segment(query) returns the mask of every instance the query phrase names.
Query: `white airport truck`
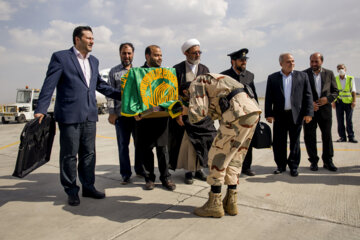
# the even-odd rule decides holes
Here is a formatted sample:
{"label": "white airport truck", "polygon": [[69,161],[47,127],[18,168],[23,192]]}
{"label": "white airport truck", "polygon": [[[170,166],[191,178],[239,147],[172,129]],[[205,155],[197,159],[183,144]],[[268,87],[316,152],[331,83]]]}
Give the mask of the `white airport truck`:
{"label": "white airport truck", "polygon": [[[39,96],[40,92],[40,89],[29,89],[27,85],[25,89],[17,89],[16,103],[12,104],[8,104],[0,106],[0,117],[3,124],[7,124],[11,121],[16,121],[20,123],[34,119],[34,110],[36,109]],[[98,92],[96,92],[96,96],[98,109],[99,114],[103,114],[107,113],[107,101],[105,96]],[[54,92],[48,109],[48,113],[53,114],[56,96]],[[110,69],[105,69],[100,71],[100,74],[103,80],[106,81],[108,80],[108,76]]]}
{"label": "white airport truck", "polygon": [[[107,100],[105,96],[100,93],[96,91],[96,97],[98,109],[98,113],[100,114],[104,114],[108,112],[107,104]],[[110,68],[99,71],[99,73],[101,77],[104,81],[108,82],[108,80]]]}
{"label": "white airport truck", "polygon": [[[2,123],[5,124],[9,123],[11,121],[16,121],[20,123],[30,120],[34,118],[34,110],[36,109],[39,96],[40,92],[40,89],[31,89],[27,86],[22,89],[17,89],[16,103],[3,105],[0,107],[0,115]],[[53,95],[48,109],[48,113],[53,113],[55,100],[56,95]]]}

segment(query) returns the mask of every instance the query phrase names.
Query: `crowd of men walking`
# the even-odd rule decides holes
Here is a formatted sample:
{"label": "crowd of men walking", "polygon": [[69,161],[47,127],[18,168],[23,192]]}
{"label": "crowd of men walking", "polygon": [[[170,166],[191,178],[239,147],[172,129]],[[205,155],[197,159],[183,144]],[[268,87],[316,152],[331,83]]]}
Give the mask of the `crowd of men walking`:
{"label": "crowd of men walking", "polygon": [[[76,181],[78,171],[83,197],[104,198],[105,194],[95,189],[95,140],[97,115],[95,95],[95,89],[108,97],[109,123],[115,125],[119,155],[120,169],[123,184],[130,184],[132,173],[129,154],[130,137],[133,136],[135,147],[134,168],[136,175],[143,177],[145,181],[144,190],[152,190],[155,186],[154,159],[153,150],[155,146],[161,183],[168,190],[175,190],[176,186],[172,180],[168,169],[185,169],[184,183],[191,184],[197,179],[208,182],[211,186],[208,201],[201,207],[195,209],[195,214],[202,216],[222,217],[225,212],[232,216],[237,214],[237,186],[239,175],[243,173],[252,177],[256,173],[251,169],[252,159],[252,147],[251,140],[261,113],[254,83],[254,74],[247,70],[248,49],[244,48],[229,54],[231,65],[229,69],[217,74],[211,72],[208,67],[200,63],[201,55],[201,43],[196,39],[189,39],[180,48],[186,59],[174,66],[178,80],[179,98],[184,104],[182,114],[174,119],[166,117],[158,118],[126,117],[121,115],[121,79],[132,66],[135,48],[132,43],[122,43],[119,48],[119,52],[121,63],[110,70],[108,83],[101,79],[98,70],[98,60],[90,54],[94,41],[91,28],[87,26],[78,26],[73,33],[74,46],[69,49],[57,52],[52,55],[35,114],[40,122],[46,113],[53,91],[57,91],[55,113],[55,119],[59,123],[60,135],[60,177],[70,205],[75,206],[80,204],[79,191]],[[319,158],[316,143],[316,128],[320,128],[323,147],[321,157],[325,168],[331,171],[338,170],[333,161],[333,143],[331,134],[332,120],[332,104],[336,111],[338,122],[339,142],[356,142],[352,125],[352,114],[356,101],[356,90],[354,78],[346,74],[345,64],[338,64],[339,76],[335,77],[333,72],[322,67],[324,56],[320,53],[313,53],[310,57],[310,68],[303,71],[296,71],[294,57],[289,53],[282,53],[279,58],[280,70],[268,76],[265,100],[265,115],[266,121],[273,124],[273,145],[274,159],[277,167],[273,174],[281,174],[289,168],[291,176],[297,177],[300,160],[300,132],[304,126],[304,139],[312,171],[317,171]],[[145,62],[142,68],[159,68],[162,63],[162,51],[158,45],[149,45],[145,51]],[[224,184],[228,186],[225,198],[221,201],[221,188]],[[253,96],[242,90],[246,85],[252,89]],[[214,120],[219,120],[220,126],[217,130],[214,126]],[[287,141],[289,135],[290,151],[287,155]],[[209,165],[209,176],[202,170]],[[228,104],[225,108],[220,99],[225,99]],[[346,129],[344,121],[344,112],[346,116]]]}

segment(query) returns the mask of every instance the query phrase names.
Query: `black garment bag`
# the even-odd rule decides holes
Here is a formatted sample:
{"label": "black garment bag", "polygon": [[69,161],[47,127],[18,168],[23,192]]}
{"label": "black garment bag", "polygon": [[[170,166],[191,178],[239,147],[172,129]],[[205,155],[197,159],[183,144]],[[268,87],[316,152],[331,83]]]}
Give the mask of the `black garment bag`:
{"label": "black garment bag", "polygon": [[46,115],[40,125],[38,117],[32,120],[26,124],[21,134],[20,138],[20,142],[16,165],[14,171],[13,176],[23,178],[31,172],[48,162],[50,158],[56,127],[54,118],[50,115]]}

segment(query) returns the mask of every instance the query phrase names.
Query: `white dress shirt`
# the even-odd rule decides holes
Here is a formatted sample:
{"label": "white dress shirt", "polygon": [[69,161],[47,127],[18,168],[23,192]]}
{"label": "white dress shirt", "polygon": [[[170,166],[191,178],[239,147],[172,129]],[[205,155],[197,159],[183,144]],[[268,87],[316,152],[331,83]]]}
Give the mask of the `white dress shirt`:
{"label": "white dress shirt", "polygon": [[317,74],[313,72],[313,75],[315,83],[316,91],[319,99],[321,95],[321,71]]}
{"label": "white dress shirt", "polygon": [[196,76],[197,70],[196,72],[197,68],[197,65],[192,64],[187,61],[184,62],[187,64],[187,65],[192,71]]}
{"label": "white dress shirt", "polygon": [[282,76],[283,86],[284,90],[285,104],[284,110],[291,110],[291,98],[292,80],[292,71],[287,77],[281,70],[280,72]]}
{"label": "white dress shirt", "polygon": [[87,83],[88,88],[90,85],[91,74],[91,70],[89,62],[89,58],[90,54],[89,52],[85,57],[84,59],[83,55],[74,47],[73,48],[74,52],[76,55],[81,68]]}

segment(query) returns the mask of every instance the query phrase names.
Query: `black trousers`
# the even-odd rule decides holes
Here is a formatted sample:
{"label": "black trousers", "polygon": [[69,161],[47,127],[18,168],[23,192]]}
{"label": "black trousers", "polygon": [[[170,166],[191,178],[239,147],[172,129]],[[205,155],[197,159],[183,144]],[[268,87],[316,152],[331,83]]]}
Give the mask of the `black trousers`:
{"label": "black trousers", "polygon": [[[133,136],[133,139],[136,139],[135,128],[135,119],[132,117],[119,116],[115,123],[119,156],[120,169],[120,173],[123,178],[127,177],[131,177],[132,173],[130,161],[129,151],[129,147],[131,135]],[[135,153],[135,164],[134,169],[137,174],[143,174],[143,169],[142,164],[140,160]]]}
{"label": "black trousers", "polygon": [[[341,100],[337,100],[339,101],[336,101],[336,112],[338,128],[338,133],[340,137],[346,139],[346,133],[347,133],[349,139],[355,138],[354,137],[353,125],[352,121],[353,109],[351,108],[351,104],[346,104],[341,101]],[[346,123],[346,127],[345,129],[344,114],[345,116]],[[346,132],[345,131],[346,128]]]}
{"label": "black trousers", "polygon": [[309,157],[309,161],[312,163],[318,163],[319,159],[317,152],[317,140],[316,131],[318,125],[321,131],[322,145],[323,149],[322,158],[324,163],[329,163],[332,159],[334,155],[333,145],[332,138],[331,130],[332,124],[332,114],[330,110],[328,114],[321,114],[321,110],[314,112],[314,116],[311,122],[307,123],[308,124],[304,123],[304,139],[307,152]]}
{"label": "black trousers", "polygon": [[[143,164],[145,175],[145,180],[146,182],[150,181],[155,182],[156,176],[154,173],[154,155],[152,149],[152,147],[144,149],[144,148],[140,149],[138,153],[136,154],[140,154],[140,158],[143,159]],[[167,146],[156,146],[156,151],[158,162],[158,167],[160,174],[160,181],[166,181],[170,176],[168,166],[169,158]]]}
{"label": "black trousers", "polygon": [[[291,111],[283,111],[275,116],[273,127],[273,148],[274,158],[277,165],[278,169],[285,170],[287,164],[290,169],[297,169],[299,165],[300,161],[301,154],[300,149],[300,133],[302,128],[302,124],[296,124],[294,123]],[[290,153],[287,158],[287,138],[288,134],[290,141]]]}
{"label": "black trousers", "polygon": [[[77,172],[78,170],[79,179],[83,188],[90,190],[94,190],[95,174],[95,148],[96,126],[96,122],[83,122],[85,123],[67,124],[59,123],[60,135],[60,175],[61,183],[66,193],[70,195],[79,193],[79,188],[76,183]],[[78,162],[77,159],[77,154],[78,156]]]}
{"label": "black trousers", "polygon": [[251,143],[248,149],[247,153],[243,162],[242,169],[242,171],[245,171],[251,169],[252,159],[252,152],[253,148]]}
{"label": "black trousers", "polygon": [[143,119],[136,122],[136,127],[135,132],[136,136],[135,143],[135,154],[140,160],[144,169],[146,182],[150,181],[154,182],[156,177],[154,173],[154,159],[153,148],[156,147],[156,151],[158,162],[158,166],[160,174],[160,180],[164,181],[171,176],[169,172],[169,156],[167,144],[168,142],[168,118],[152,118],[148,119]]}

